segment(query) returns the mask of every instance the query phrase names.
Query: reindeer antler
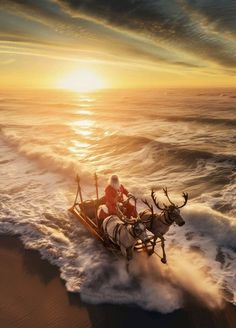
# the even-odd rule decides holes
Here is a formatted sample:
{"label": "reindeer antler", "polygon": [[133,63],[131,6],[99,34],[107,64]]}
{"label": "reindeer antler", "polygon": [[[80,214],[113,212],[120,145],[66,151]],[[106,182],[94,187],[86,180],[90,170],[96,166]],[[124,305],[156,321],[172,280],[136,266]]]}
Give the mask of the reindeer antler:
{"label": "reindeer antler", "polygon": [[119,215],[118,216],[122,221],[128,224],[134,224],[137,220],[137,219],[133,217],[131,218],[129,218],[126,216],[124,214],[121,210],[118,205],[116,205],[116,209]]}
{"label": "reindeer antler", "polygon": [[170,200],[168,193],[167,187],[164,187],[163,190],[165,195],[170,203],[171,204],[174,206],[176,205]]}
{"label": "reindeer antler", "polygon": [[182,197],[183,195],[184,201],[183,205],[179,206],[178,207],[178,208],[182,208],[183,207],[187,204],[188,198],[188,193],[183,192]]}
{"label": "reindeer antler", "polygon": [[153,206],[146,200],[148,199],[141,199],[144,204],[148,206],[148,207],[151,211],[152,215],[154,214]]}
{"label": "reindeer antler", "polygon": [[[156,207],[161,210],[164,210],[166,208],[161,208],[158,202],[157,202],[154,190],[152,188],[151,195],[152,199]],[[163,202],[164,207],[166,207],[166,206]]]}

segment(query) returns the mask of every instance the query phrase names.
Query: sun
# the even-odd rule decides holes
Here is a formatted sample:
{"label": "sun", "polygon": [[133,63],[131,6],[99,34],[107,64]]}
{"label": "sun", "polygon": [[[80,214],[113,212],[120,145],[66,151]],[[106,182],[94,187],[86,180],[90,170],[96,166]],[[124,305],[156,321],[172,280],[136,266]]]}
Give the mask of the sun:
{"label": "sun", "polygon": [[94,72],[90,70],[86,69],[81,69],[74,72],[63,78],[58,82],[57,86],[60,88],[72,91],[81,92],[90,92],[105,88],[105,83],[103,79]]}

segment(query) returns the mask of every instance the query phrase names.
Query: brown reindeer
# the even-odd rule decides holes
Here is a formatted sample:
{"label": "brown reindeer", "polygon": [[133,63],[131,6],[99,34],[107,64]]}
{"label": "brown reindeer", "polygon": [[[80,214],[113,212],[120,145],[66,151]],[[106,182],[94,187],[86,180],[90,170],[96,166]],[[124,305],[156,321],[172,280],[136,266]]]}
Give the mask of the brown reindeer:
{"label": "brown reindeer", "polygon": [[168,200],[171,205],[167,205],[163,203],[163,207],[161,207],[157,201],[154,190],[151,191],[151,196],[153,201],[155,205],[161,212],[160,214],[154,212],[153,207],[146,199],[142,200],[144,204],[148,206],[148,209],[144,210],[140,215],[141,219],[146,225],[147,229],[151,231],[155,236],[156,239],[160,237],[162,250],[163,252],[163,256],[161,260],[164,263],[166,263],[165,243],[164,235],[168,232],[171,225],[175,223],[179,226],[186,224],[180,213],[180,208],[184,207],[188,200],[188,194],[184,192],[183,194],[184,202],[181,206],[174,204],[170,199],[168,193],[167,188],[163,188],[164,193]]}

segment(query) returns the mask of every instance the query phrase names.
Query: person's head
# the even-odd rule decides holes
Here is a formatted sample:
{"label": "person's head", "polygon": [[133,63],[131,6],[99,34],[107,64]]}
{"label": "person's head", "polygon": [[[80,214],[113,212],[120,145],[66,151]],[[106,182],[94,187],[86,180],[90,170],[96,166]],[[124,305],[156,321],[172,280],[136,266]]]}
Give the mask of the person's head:
{"label": "person's head", "polygon": [[109,181],[109,185],[111,185],[114,189],[118,190],[120,186],[120,183],[118,175],[114,174],[110,176]]}

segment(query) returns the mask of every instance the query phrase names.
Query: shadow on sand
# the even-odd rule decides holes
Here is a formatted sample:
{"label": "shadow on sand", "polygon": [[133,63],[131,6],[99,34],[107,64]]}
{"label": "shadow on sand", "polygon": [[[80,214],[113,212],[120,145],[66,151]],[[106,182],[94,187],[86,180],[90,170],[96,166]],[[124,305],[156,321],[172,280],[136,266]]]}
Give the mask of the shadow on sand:
{"label": "shadow on sand", "polygon": [[[15,237],[8,237],[0,236],[0,258],[5,251],[9,259],[9,266],[12,260],[9,255],[14,254],[14,261],[20,259],[23,269],[28,277],[29,285],[31,277],[41,282],[37,287],[35,284],[35,292],[39,296],[33,300],[36,308],[40,308],[40,313],[39,317],[42,318],[42,322],[35,322],[35,318],[34,314],[27,313],[27,325],[32,323],[32,327],[43,327],[43,317],[47,318],[47,327],[63,327],[72,328],[77,327],[81,328],[85,327],[104,328],[157,327],[174,328],[178,327],[185,328],[205,328],[236,328],[236,308],[228,303],[223,311],[213,311],[205,308],[195,300],[186,295],[185,307],[181,310],[175,311],[169,314],[163,314],[155,312],[146,311],[135,306],[116,305],[106,304],[95,305],[84,303],[80,298],[79,294],[67,292],[63,282],[60,278],[58,268],[41,259],[38,251],[25,250],[20,240]],[[53,316],[53,320],[48,314],[49,308],[42,308],[42,299],[50,299],[49,304],[52,308]],[[25,287],[24,300],[32,296]],[[9,293],[13,293],[12,298],[16,297],[14,290],[9,289]],[[12,327],[16,327],[18,323],[13,324],[12,319],[10,320]],[[27,306],[25,312],[29,311]],[[10,327],[6,324],[4,328]],[[19,280],[18,285],[22,281]],[[18,275],[18,272],[13,273]]]}

